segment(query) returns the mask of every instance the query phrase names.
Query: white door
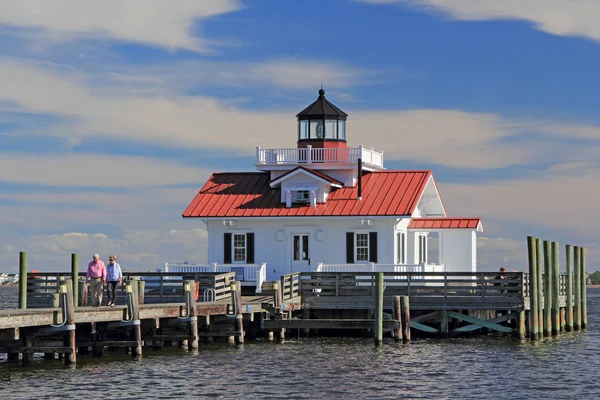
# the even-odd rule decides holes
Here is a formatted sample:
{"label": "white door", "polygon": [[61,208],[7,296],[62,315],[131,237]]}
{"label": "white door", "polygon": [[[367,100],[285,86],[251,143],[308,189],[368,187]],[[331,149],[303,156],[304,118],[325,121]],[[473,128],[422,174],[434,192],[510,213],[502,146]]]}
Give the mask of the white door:
{"label": "white door", "polygon": [[310,235],[305,233],[301,234],[291,234],[292,241],[291,268],[291,272],[307,272],[311,271],[310,246]]}

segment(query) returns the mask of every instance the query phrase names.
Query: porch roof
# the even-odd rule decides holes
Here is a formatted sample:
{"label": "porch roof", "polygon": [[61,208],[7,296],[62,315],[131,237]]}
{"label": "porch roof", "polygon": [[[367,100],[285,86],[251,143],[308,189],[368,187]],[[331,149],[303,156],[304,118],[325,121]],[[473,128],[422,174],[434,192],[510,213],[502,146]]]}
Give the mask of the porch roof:
{"label": "porch roof", "polygon": [[408,229],[419,230],[428,230],[451,229],[467,229],[476,230],[482,232],[483,228],[480,218],[412,218],[408,225]]}

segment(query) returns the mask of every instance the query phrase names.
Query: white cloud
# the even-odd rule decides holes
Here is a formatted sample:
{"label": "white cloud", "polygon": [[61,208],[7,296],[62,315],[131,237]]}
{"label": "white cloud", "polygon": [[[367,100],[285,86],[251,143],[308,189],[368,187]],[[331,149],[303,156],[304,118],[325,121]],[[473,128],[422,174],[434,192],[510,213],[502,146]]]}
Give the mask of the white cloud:
{"label": "white cloud", "polygon": [[36,235],[5,246],[4,252],[0,254],[0,264],[6,272],[17,272],[10,269],[12,265],[15,270],[18,262],[18,251],[28,251],[28,268],[43,271],[68,271],[70,263],[70,253],[79,253],[80,270],[85,271],[86,266],[92,254],[98,252],[105,261],[108,255],[113,253],[117,255],[118,261],[124,270],[140,270],[145,271],[163,267],[165,262],[181,262],[186,261],[198,263],[206,263],[207,232],[203,229],[186,229],[184,230],[152,230],[128,231],[121,237],[112,237],[103,233],[93,233],[71,232],[60,234]]}
{"label": "white cloud", "polygon": [[52,186],[97,187],[113,187],[132,188],[188,184],[198,184],[209,176],[210,171],[204,169],[186,166],[172,162],[163,162],[150,158],[105,154],[84,154],[44,155],[5,153],[0,153],[0,181],[23,184],[32,184]]}
{"label": "white cloud", "polygon": [[440,12],[454,19],[463,20],[517,19],[531,21],[537,29],[551,34],[563,36],[580,36],[600,41],[600,27],[597,22],[597,17],[600,13],[600,2],[593,0],[579,0],[575,1],[555,0],[423,0],[359,0],[366,3],[381,4],[406,3],[427,10]]}
{"label": "white cloud", "polygon": [[133,42],[170,49],[180,48],[204,52],[209,50],[210,41],[195,36],[198,30],[195,24],[204,19],[241,9],[241,2],[236,0],[172,0],[168,1],[158,0],[58,0],[48,1],[26,0],[3,0],[0,16],[0,25],[34,29],[36,40],[44,43],[65,41],[83,38],[99,38]]}

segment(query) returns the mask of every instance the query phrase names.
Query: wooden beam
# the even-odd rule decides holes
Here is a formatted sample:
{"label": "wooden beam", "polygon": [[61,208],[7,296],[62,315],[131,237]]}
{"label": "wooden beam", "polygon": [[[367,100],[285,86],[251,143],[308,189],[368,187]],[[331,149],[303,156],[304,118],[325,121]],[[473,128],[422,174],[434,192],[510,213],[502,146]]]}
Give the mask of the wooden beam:
{"label": "wooden beam", "polygon": [[492,320],[484,320],[472,317],[465,315],[452,311],[448,311],[448,316],[462,321],[467,322],[494,330],[505,333],[512,333],[514,329],[500,325],[496,323],[492,322]]}
{"label": "wooden beam", "polygon": [[[473,331],[481,328],[483,327],[479,324],[475,323],[468,325],[457,328],[451,331],[454,333],[464,333]],[[514,318],[512,314],[506,314],[508,315],[504,315],[488,320],[487,321],[491,323],[496,323],[505,322],[509,320]]]}
{"label": "wooden beam", "polygon": [[20,328],[6,328],[8,329],[4,329],[0,330],[0,341],[20,340]]}
{"label": "wooden beam", "polygon": [[438,329],[425,325],[415,321],[410,321],[409,323],[409,327],[412,328],[425,332],[432,333],[438,333],[439,331]]}
{"label": "wooden beam", "polygon": [[[374,319],[312,319],[308,320],[298,319],[292,320],[263,320],[263,329],[278,329],[282,328],[291,329],[302,329],[306,328],[311,329],[334,329],[338,330],[345,329],[373,329]],[[392,330],[400,328],[400,322],[393,320],[383,320],[382,322],[383,330]]]}

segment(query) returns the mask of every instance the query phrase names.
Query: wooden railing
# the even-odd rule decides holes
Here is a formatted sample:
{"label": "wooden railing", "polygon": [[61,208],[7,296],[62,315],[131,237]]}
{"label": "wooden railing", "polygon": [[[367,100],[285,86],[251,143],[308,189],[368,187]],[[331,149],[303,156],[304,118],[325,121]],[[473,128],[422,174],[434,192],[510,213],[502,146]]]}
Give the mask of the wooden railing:
{"label": "wooden railing", "polygon": [[281,282],[282,297],[284,301],[290,299],[296,298],[300,296],[300,273],[291,273],[293,274],[283,275],[280,280]]}
{"label": "wooden railing", "polygon": [[[176,272],[172,273],[160,272],[125,272],[123,286],[117,286],[116,304],[125,304],[125,283],[129,281],[140,280],[144,282],[144,302],[148,304],[179,302],[184,301],[184,288],[185,280],[191,279],[197,281],[198,291],[198,302],[207,301],[217,301],[229,299],[231,294],[230,283],[235,281],[235,272],[215,273],[208,272],[200,273],[188,273]],[[52,302],[53,295],[59,291],[59,287],[67,278],[71,278],[71,273],[49,273],[38,272],[28,273],[27,282],[27,301],[28,307],[48,307]],[[90,293],[84,290],[85,282],[85,273],[79,273],[79,304],[91,304]]]}

